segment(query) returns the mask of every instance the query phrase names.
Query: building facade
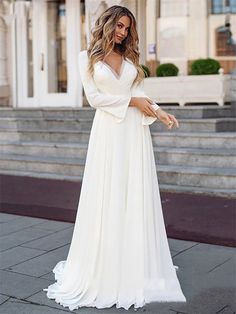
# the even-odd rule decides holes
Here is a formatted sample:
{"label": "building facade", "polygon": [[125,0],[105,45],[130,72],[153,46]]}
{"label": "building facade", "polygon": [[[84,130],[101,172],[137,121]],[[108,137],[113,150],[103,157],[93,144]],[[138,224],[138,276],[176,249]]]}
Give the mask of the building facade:
{"label": "building facade", "polygon": [[188,74],[191,62],[196,59],[210,57],[219,60],[226,73],[230,73],[235,68],[236,60],[236,0],[122,0],[118,1],[108,0],[44,0],[20,1],[0,0],[0,106],[16,107],[20,108],[29,107],[37,108],[42,107],[79,107],[83,106],[82,95],[82,89],[77,66],[77,57],[80,50],[86,49],[90,39],[90,32],[97,18],[103,10],[114,4],[119,4],[128,7],[136,16],[140,41],[139,45],[141,54],[140,63],[148,65],[151,70],[152,75],[155,75],[155,69],[160,63],[171,62],[179,67],[181,75]]}

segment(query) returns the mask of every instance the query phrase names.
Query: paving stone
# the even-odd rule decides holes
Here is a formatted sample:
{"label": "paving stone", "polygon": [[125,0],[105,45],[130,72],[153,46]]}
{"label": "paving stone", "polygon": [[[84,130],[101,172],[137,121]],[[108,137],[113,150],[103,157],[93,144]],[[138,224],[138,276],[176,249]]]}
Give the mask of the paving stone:
{"label": "paving stone", "polygon": [[55,281],[54,276],[54,274],[51,270],[50,272],[41,276],[40,277],[40,278],[44,278],[52,281]]}
{"label": "paving stone", "polygon": [[28,228],[34,225],[42,224],[42,223],[41,219],[29,217],[21,217],[23,218],[14,219],[1,224],[0,232],[0,236],[6,235],[11,233],[16,232],[20,230]]}
{"label": "paving stone", "polygon": [[[181,312],[195,314],[195,313],[202,314],[215,314],[228,313],[232,314],[236,312],[236,308],[235,299],[236,295],[234,289],[224,288],[212,288],[208,289],[204,289],[197,294],[193,297],[187,300],[186,304],[173,305],[172,309],[177,312]],[[229,312],[221,312],[223,309]]]}
{"label": "paving stone", "polygon": [[[73,226],[70,227],[65,229],[58,232],[54,232],[54,233],[42,238],[28,242],[28,243],[21,245],[24,247],[28,247],[37,249],[41,249],[47,251],[60,247],[67,244],[71,243],[73,231]],[[40,231],[43,230],[43,232],[47,231],[49,230],[40,229]],[[39,228],[34,228],[35,230],[38,229],[39,231]]]}
{"label": "paving stone", "polygon": [[[0,305],[5,302],[5,301],[9,299],[9,296],[7,296],[0,294]],[[1,309],[1,308],[0,307],[0,309]]]}
{"label": "paving stone", "polygon": [[236,256],[233,256],[233,257],[229,259],[224,263],[220,264],[212,270],[209,271],[206,275],[208,276],[208,280],[210,281],[212,286],[216,287],[227,288],[234,288],[235,290],[235,296],[236,294]]}
{"label": "paving stone", "polygon": [[[188,262],[192,265],[192,269],[188,268],[188,269],[184,266],[180,266],[179,270],[177,271],[177,275],[179,279],[182,288],[188,302],[198,296],[205,291],[216,289],[236,289],[236,285],[235,278],[236,278],[235,269],[230,262],[225,264],[225,270],[222,266],[222,269],[219,267],[214,270],[210,272],[205,271],[199,271],[199,268],[195,268],[195,263],[198,263],[198,261],[194,262],[194,257]],[[211,302],[209,298],[207,302]],[[179,264],[178,262],[174,264]]]}
{"label": "paving stone", "polygon": [[19,264],[15,266],[11,267],[11,270],[18,273],[25,274],[32,276],[39,277],[50,272],[53,269],[57,262],[61,261],[66,259],[68,254],[69,248],[69,244],[62,247],[49,252],[43,254],[43,255],[33,258],[28,261]]}
{"label": "paving stone", "polygon": [[[236,314],[236,254],[235,248],[193,242],[174,239],[168,239],[172,257],[174,264],[179,266],[177,273],[182,289],[187,300],[187,303],[179,302],[168,303],[162,302],[153,302],[135,311],[133,307],[129,308],[129,313],[163,314]],[[57,262],[66,259],[69,250],[74,224],[45,220],[32,225],[30,224],[35,222],[33,218],[28,221],[31,226],[15,232],[8,236],[1,237],[9,244],[14,243],[14,234],[22,239],[29,234],[28,242],[17,247],[20,250],[28,250],[37,252],[41,249],[48,250],[36,256],[12,266],[12,271],[0,271],[0,305],[0,313],[9,314],[48,314],[70,313],[69,308],[65,308],[53,300],[47,299],[46,292],[42,290],[55,281],[52,271]],[[128,314],[125,309],[117,309],[114,305],[112,308],[106,309],[87,308],[83,307],[73,311],[73,313],[88,314],[114,314],[120,313]],[[15,225],[15,219],[10,219],[2,216],[5,221],[0,226],[5,225]],[[15,250],[8,258],[12,261],[17,260],[20,251]],[[16,218],[21,226],[25,226],[23,222],[27,220],[22,217]],[[45,234],[45,237],[39,238],[32,240],[34,231],[36,235]],[[10,252],[12,248],[2,253]],[[26,298],[28,302],[21,300]],[[5,242],[0,240],[0,244]],[[13,298],[8,299],[8,295]]]}
{"label": "paving stone", "polygon": [[[31,227],[18,231],[19,232],[14,232],[10,234],[3,236],[0,237],[0,251],[4,251],[4,250],[12,248],[18,245],[20,245],[24,243],[28,243],[29,241],[43,237],[54,232],[49,230],[36,228]],[[24,245],[27,246],[27,244]]]}
{"label": "paving stone", "polygon": [[203,244],[204,243],[199,243],[199,244],[185,251],[178,253],[173,257],[173,261],[175,265],[181,265],[181,268],[183,268],[185,273],[191,274],[200,273],[205,273],[209,271],[215,267],[219,264],[224,262],[231,257],[235,256],[235,249],[233,248],[223,246]]}
{"label": "paving stone", "polygon": [[[65,307],[64,307],[58,303],[53,299],[49,299],[46,295],[46,293],[45,291],[41,291],[28,298],[26,300],[51,307],[62,310],[66,310],[69,311],[69,308]],[[80,309],[72,311],[74,312],[72,313],[95,313],[99,310],[91,308],[89,308],[85,309],[85,308]],[[99,313],[101,313],[100,310]]]}
{"label": "paving stone", "polygon": [[179,240],[179,239],[168,238],[169,246],[171,251],[179,252],[190,248],[194,246],[199,244],[198,242],[190,241]]}
{"label": "paving stone", "polygon": [[[37,280],[33,277],[15,273],[3,270],[0,270],[0,279],[1,277],[0,286],[0,293],[5,294],[3,295],[13,296],[19,298],[24,298],[28,297],[44,288],[51,282],[45,279],[37,278]],[[2,305],[0,308],[2,311]],[[17,312],[11,312],[14,313],[19,313]]]}
{"label": "paving stone", "polygon": [[15,215],[4,213],[0,213],[0,223],[4,223],[18,218],[20,217],[19,215]]}
{"label": "paving stone", "polygon": [[4,269],[4,268],[12,266],[32,258],[39,255],[43,254],[43,252],[39,250],[29,248],[25,248],[21,247],[17,246],[19,247],[12,248],[8,250],[4,251],[0,253],[0,269]]}
{"label": "paving stone", "polygon": [[57,309],[37,304],[32,304],[28,302],[20,300],[18,300],[14,298],[10,298],[9,300],[0,307],[0,313],[9,314],[53,314],[68,313],[68,311],[59,310]]}
{"label": "paving stone", "polygon": [[70,227],[75,224],[64,222],[50,220],[46,220],[46,221],[42,223],[39,225],[35,226],[35,228],[38,228],[43,229],[56,231],[65,229]]}

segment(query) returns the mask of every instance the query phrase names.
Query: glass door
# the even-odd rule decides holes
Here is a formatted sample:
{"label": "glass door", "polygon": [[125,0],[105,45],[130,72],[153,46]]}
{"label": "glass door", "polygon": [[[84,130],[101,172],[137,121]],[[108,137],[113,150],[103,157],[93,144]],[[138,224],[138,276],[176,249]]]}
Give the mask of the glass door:
{"label": "glass door", "polygon": [[[34,0],[21,2],[20,6],[24,6],[24,13],[24,27],[19,28],[18,33],[21,28],[21,34],[17,37],[24,40],[23,49],[18,49],[17,54],[20,60],[18,62],[20,72],[18,70],[19,96],[19,106],[23,106],[27,105],[41,107],[71,107],[82,106],[80,99],[82,89],[79,81],[78,64],[77,60],[80,49],[81,36],[80,35],[80,0]],[[24,83],[20,81],[19,74],[24,72]],[[21,62],[23,57],[24,63]]]}

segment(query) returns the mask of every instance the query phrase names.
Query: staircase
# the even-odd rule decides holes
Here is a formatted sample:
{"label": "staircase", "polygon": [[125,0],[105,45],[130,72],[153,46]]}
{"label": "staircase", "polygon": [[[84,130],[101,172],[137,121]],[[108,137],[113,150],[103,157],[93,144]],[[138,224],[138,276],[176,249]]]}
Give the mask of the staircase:
{"label": "staircase", "polygon": [[[203,193],[232,197],[236,197],[236,132],[236,118],[231,116],[233,111],[229,105],[222,107],[210,105],[206,106],[191,106],[185,107],[161,106],[167,111],[175,115],[180,124],[180,128],[169,131],[159,120],[150,126],[153,142],[158,179],[161,190],[180,192]],[[0,174],[14,175],[77,181],[82,180],[90,131],[95,110],[90,107],[77,109],[45,109],[0,109]]]}

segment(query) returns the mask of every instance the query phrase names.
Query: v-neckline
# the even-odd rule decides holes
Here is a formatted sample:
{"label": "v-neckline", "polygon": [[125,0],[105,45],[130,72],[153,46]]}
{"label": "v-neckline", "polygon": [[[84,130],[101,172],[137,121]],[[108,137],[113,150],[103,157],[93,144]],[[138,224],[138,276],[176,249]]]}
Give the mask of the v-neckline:
{"label": "v-neckline", "polygon": [[105,65],[112,73],[116,78],[117,79],[119,80],[121,77],[122,76],[125,63],[125,60],[123,56],[122,57],[122,62],[120,67],[119,74],[107,63],[105,61],[101,61],[101,63]]}

